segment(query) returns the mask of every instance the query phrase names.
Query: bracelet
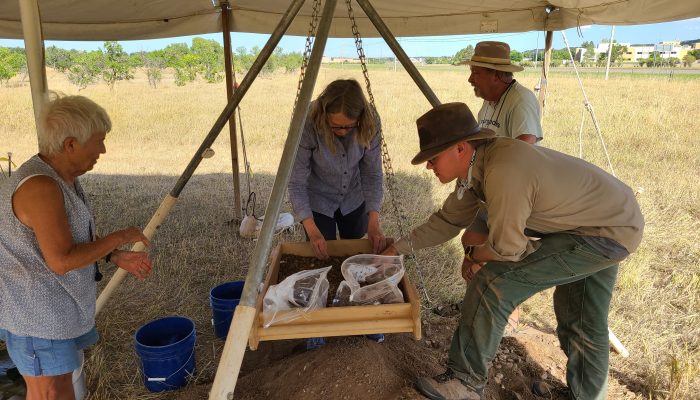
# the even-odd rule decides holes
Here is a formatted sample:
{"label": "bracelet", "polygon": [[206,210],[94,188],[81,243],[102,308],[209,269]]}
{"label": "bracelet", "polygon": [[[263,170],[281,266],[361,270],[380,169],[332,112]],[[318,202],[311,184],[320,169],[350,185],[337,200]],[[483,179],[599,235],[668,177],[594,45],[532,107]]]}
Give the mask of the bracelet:
{"label": "bracelet", "polygon": [[105,262],[109,263],[111,262],[111,258],[113,254],[113,252],[111,252],[107,254],[105,258],[104,257]]}

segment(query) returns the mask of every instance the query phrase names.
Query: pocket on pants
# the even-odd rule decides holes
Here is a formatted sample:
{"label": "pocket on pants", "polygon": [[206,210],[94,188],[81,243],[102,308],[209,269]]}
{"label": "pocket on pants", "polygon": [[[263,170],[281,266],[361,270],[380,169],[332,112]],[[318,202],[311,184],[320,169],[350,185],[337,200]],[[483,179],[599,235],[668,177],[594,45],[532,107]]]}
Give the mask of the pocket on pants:
{"label": "pocket on pants", "polygon": [[516,269],[512,272],[512,277],[520,281],[536,286],[551,286],[556,285],[571,279],[577,275],[574,271],[563,259],[560,255],[556,254],[534,263],[528,263]]}

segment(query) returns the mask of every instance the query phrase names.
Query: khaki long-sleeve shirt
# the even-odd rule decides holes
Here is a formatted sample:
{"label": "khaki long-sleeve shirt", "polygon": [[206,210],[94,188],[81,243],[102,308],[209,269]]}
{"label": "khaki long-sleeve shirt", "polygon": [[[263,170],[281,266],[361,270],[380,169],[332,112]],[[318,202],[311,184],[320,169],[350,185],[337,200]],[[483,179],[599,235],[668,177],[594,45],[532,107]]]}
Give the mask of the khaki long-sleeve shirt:
{"label": "khaki long-sleeve shirt", "polygon": [[[520,141],[507,138],[497,138],[491,143],[478,147],[473,169],[472,182],[473,188],[458,199],[456,187],[439,210],[429,217],[428,221],[413,230],[409,236],[414,250],[437,245],[453,238],[473,221],[480,206],[488,211],[488,238],[486,245],[499,261],[519,261],[536,250],[539,245],[525,234],[525,228],[544,234],[561,232],[612,239],[632,253],[639,245],[642,238],[644,220],[633,192],[627,185],[598,167],[577,158],[549,149],[530,145]],[[394,243],[398,253],[409,253],[412,249],[405,237]]]}

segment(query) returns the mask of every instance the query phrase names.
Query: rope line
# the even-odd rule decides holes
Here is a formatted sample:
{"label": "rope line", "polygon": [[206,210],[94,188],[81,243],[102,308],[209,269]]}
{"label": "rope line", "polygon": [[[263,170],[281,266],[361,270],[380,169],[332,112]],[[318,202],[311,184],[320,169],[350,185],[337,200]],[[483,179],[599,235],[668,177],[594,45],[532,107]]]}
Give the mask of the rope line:
{"label": "rope line", "polygon": [[591,116],[593,124],[601,143],[611,172],[613,176],[617,177],[610,158],[604,138],[603,138],[601,130],[592,105],[588,98],[585,90],[577,67],[574,61],[568,41],[565,32],[561,31],[571,61],[580,87],[584,97],[584,109],[588,111]]}

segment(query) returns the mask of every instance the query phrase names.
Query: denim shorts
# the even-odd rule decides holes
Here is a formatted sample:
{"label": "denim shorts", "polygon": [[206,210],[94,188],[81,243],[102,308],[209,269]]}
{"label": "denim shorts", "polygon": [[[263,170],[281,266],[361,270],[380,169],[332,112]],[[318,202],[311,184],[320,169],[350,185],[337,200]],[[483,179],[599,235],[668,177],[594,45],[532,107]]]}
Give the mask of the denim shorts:
{"label": "denim shorts", "polygon": [[100,339],[94,326],[90,331],[76,338],[61,340],[55,340],[15,335],[3,329],[0,329],[0,340],[5,342],[11,359],[22,376],[55,376],[67,374],[80,367],[80,351],[96,343]]}

